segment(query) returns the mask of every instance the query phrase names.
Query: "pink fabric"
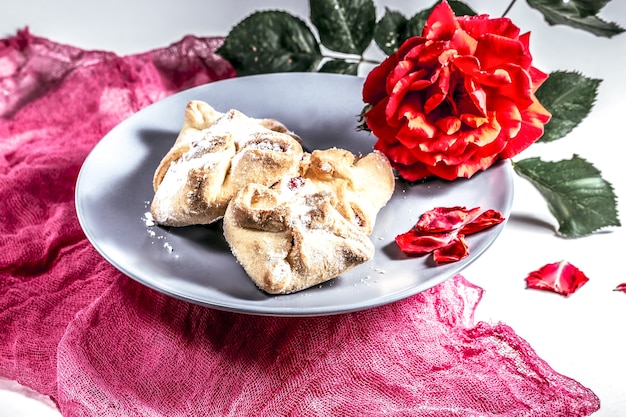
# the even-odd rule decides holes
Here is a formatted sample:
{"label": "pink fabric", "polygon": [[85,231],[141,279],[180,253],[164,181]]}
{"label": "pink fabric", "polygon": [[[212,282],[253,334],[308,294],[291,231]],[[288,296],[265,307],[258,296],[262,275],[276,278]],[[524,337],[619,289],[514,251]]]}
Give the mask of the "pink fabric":
{"label": "pink fabric", "polygon": [[422,416],[586,416],[599,408],[599,401],[592,391],[553,370],[509,326],[474,322],[473,314],[483,291],[458,276],[422,294],[386,306],[350,314],[309,318],[260,317],[224,312],[189,304],[153,291],[124,276],[102,259],[87,241],[78,224],[73,203],[74,184],[80,166],[90,149],[108,130],[145,105],[187,87],[235,75],[230,65],[212,53],[222,40],[188,37],[171,47],[127,57],[96,51],[85,51],[32,36],[25,31],[0,42],[0,314],[0,377],[11,378],[53,399],[64,416],[284,416],[375,415]]}

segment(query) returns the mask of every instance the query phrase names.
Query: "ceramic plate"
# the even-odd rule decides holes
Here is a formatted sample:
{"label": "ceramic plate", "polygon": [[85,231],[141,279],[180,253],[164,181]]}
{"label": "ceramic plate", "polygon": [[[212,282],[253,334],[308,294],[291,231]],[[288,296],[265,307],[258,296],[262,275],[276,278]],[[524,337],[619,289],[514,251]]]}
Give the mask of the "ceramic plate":
{"label": "ceramic plate", "polygon": [[178,93],[143,109],[113,129],[97,144],[84,163],[77,182],[76,201],[78,216],[87,237],[98,251],[116,268],[146,286],[187,301],[219,309],[261,315],[307,316],[343,313],[378,306],[407,297],[432,287],[459,272],[485,252],[504,227],[504,223],[467,238],[471,255],[460,262],[439,266],[433,264],[431,257],[407,257],[400,252],[394,241],[395,236],[410,229],[423,212],[437,206],[458,205],[496,209],[508,218],[513,198],[513,174],[510,164],[502,162],[468,180],[448,182],[435,180],[413,186],[397,180],[395,193],[388,204],[380,212],[371,238],[376,248],[375,257],[370,261],[324,284],[294,294],[277,296],[265,294],[254,285],[232,255],[218,225],[169,228],[151,225],[146,217],[153,194],[152,179],[156,167],[172,145],[181,127],[186,104],[193,99],[204,100],[220,111],[235,108],[252,117],[276,118],[302,137],[306,149],[344,148],[356,153],[370,153],[375,139],[370,133],[356,130],[363,105],[361,99],[362,77],[314,73],[282,73],[235,78],[208,84]]}

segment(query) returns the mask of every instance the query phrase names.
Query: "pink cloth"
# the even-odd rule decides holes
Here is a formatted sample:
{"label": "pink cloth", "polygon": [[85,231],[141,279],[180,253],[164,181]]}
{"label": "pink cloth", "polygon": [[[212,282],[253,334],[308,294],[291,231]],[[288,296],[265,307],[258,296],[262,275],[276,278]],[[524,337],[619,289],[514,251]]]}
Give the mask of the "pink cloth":
{"label": "pink cloth", "polygon": [[222,39],[189,37],[170,47],[124,58],[102,51],[85,51],[39,38],[24,31],[0,44],[0,377],[12,379],[52,398],[64,416],[285,416],[380,416],[587,416],[599,408],[599,401],[591,390],[551,369],[511,328],[503,324],[474,323],[473,314],[483,291],[459,276],[416,296],[382,307],[350,314],[309,318],[258,317],[218,311],[173,299],[134,282],[108,264],[90,245],[79,227],[74,206],[74,185],[79,168],[90,149],[108,130],[142,107],[182,89],[236,75],[229,65],[213,52]]}

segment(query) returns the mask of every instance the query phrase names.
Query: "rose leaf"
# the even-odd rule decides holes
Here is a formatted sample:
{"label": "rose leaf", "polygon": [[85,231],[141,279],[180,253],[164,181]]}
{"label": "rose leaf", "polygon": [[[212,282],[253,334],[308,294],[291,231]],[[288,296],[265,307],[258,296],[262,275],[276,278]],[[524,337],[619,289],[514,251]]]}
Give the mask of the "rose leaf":
{"label": "rose leaf", "polygon": [[589,16],[598,14],[604,6],[605,6],[612,0],[571,0],[576,6],[578,10],[581,17]]}
{"label": "rose leaf", "polygon": [[596,16],[597,12],[607,3],[607,0],[574,0],[566,2],[562,0],[527,0],[528,4],[542,13],[547,23],[551,25],[563,24],[574,28],[584,30],[601,37],[611,37],[625,31],[616,22],[606,22]]}
{"label": "rose leaf", "polygon": [[385,54],[390,55],[396,51],[403,41],[407,39],[406,34],[407,18],[399,12],[387,9],[386,9],[385,13],[378,23],[376,25],[374,33],[374,40],[377,45]]}
{"label": "rose leaf", "polygon": [[405,26],[402,42],[411,37],[416,36],[421,36],[426,22],[434,7],[421,11],[416,14],[410,18],[407,22]]}
{"label": "rose leaf", "polygon": [[344,53],[361,55],[372,41],[376,22],[376,10],[373,0],[317,0],[310,2],[310,19],[317,29],[323,45],[333,51]]}
{"label": "rose leaf", "polygon": [[549,210],[555,217],[559,224],[558,234],[567,238],[576,238],[589,235],[600,229],[609,226],[620,226],[616,205],[616,197],[612,185],[601,177],[601,173],[590,163],[575,154],[572,159],[555,162],[549,162],[543,161],[538,158],[528,158],[514,163],[514,169],[519,175],[528,180],[537,188],[547,202]]}
{"label": "rose leaf", "polygon": [[358,75],[358,62],[352,62],[340,59],[333,59],[324,63],[318,72],[352,75]]}
{"label": "rose leaf", "polygon": [[567,297],[572,294],[590,280],[583,272],[567,261],[562,261],[545,265],[539,269],[530,273],[526,278],[527,288],[550,291],[560,294]]}
{"label": "rose leaf", "polygon": [[544,134],[538,142],[550,142],[562,138],[575,128],[589,113],[594,105],[600,80],[586,77],[576,72],[566,71],[557,71],[550,74],[548,78],[539,88],[536,95],[541,104],[552,113],[552,118],[545,126]]}
{"label": "rose leaf", "polygon": [[478,14],[471,8],[468,5],[461,1],[455,0],[453,0],[447,1],[454,12],[456,16],[474,16]]}
{"label": "rose leaf", "polygon": [[315,71],[322,57],[317,40],[304,21],[285,12],[277,11],[261,11],[251,15],[236,25],[228,34],[223,44],[216,52],[231,63],[239,75],[245,75],[280,72]]}

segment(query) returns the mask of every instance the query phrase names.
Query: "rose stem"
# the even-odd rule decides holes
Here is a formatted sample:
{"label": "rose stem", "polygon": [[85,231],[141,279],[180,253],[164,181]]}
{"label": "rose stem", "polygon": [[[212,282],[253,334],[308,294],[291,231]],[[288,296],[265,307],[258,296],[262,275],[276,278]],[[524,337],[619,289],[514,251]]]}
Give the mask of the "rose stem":
{"label": "rose stem", "polygon": [[513,6],[516,2],[518,0],[512,0],[511,2],[504,12],[502,16],[503,17],[505,17],[509,12]]}

